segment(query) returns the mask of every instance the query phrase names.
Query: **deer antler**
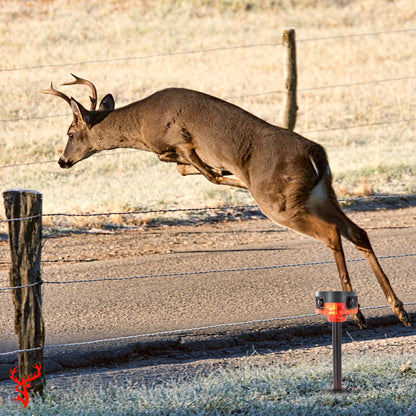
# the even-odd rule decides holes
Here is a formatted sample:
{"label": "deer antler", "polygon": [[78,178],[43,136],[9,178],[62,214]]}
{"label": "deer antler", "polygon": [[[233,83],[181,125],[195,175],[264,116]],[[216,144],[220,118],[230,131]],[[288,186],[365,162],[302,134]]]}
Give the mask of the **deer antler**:
{"label": "deer antler", "polygon": [[90,87],[92,91],[92,96],[90,96],[91,103],[90,110],[91,111],[95,111],[97,103],[97,92],[96,88],[92,82],[85,79],[83,79],[71,73],[71,74],[75,79],[75,81],[70,82],[62,84],[63,85],[72,85],[81,84],[86,85]]}
{"label": "deer antler", "polygon": [[63,99],[70,105],[71,105],[71,101],[69,97],[63,93],[53,88],[53,84],[51,81],[51,85],[49,89],[46,90],[42,90],[39,92],[43,93],[57,96]]}

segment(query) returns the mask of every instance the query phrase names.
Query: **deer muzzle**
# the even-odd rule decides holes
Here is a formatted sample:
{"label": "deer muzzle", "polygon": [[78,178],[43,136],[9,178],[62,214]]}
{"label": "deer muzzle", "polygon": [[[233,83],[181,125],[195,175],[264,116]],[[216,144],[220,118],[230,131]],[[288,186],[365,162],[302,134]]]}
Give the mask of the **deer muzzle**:
{"label": "deer muzzle", "polygon": [[71,161],[67,160],[65,160],[62,156],[58,161],[59,166],[62,168],[67,169],[72,167],[73,165],[73,163]]}

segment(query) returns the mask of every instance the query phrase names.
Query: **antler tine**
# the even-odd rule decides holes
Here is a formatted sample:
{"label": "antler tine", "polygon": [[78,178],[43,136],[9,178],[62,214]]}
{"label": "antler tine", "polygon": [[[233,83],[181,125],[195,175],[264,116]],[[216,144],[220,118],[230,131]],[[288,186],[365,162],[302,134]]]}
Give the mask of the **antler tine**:
{"label": "antler tine", "polygon": [[70,105],[71,105],[71,101],[70,98],[63,93],[53,88],[53,83],[51,82],[50,88],[46,90],[42,90],[39,92],[46,94],[54,95],[59,97],[63,99]]}
{"label": "antler tine", "polygon": [[62,84],[63,85],[72,85],[81,84],[86,85],[90,87],[92,91],[92,96],[90,96],[91,103],[90,110],[91,111],[95,111],[97,103],[97,92],[96,88],[92,82],[88,80],[84,79],[81,78],[71,73],[71,74],[75,79],[75,81],[70,82]]}

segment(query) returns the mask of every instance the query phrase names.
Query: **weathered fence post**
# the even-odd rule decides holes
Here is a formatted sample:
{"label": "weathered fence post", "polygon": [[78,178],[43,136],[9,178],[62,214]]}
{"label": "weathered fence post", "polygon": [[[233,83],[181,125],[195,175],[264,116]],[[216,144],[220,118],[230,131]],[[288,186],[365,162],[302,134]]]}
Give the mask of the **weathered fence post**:
{"label": "weathered fence post", "polygon": [[282,120],[282,126],[290,130],[294,129],[296,121],[296,114],[298,109],[296,97],[297,89],[297,77],[296,54],[295,29],[291,28],[289,29],[284,29],[282,33],[282,38],[284,49],[284,68],[285,90],[285,102],[283,107]]}
{"label": "weathered fence post", "polygon": [[6,215],[9,220],[9,237],[12,263],[10,271],[10,283],[11,287],[20,286],[25,286],[20,288],[12,290],[13,301],[15,310],[15,331],[18,336],[18,349],[25,349],[39,348],[34,351],[20,352],[18,357],[20,379],[25,379],[34,372],[33,365],[40,364],[42,368],[42,375],[31,382],[28,391],[32,394],[37,393],[42,395],[45,382],[43,370],[43,359],[44,329],[42,316],[41,279],[40,265],[41,255],[42,213],[42,194],[36,191],[16,190],[8,190],[3,193]]}

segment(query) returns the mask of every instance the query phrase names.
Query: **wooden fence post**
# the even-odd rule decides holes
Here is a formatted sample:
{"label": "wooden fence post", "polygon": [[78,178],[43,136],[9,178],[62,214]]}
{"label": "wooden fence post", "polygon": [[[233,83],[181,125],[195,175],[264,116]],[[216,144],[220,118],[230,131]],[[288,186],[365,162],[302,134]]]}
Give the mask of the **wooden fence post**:
{"label": "wooden fence post", "polygon": [[45,382],[43,365],[44,326],[42,316],[41,280],[40,263],[41,258],[42,210],[42,194],[36,191],[14,190],[8,190],[3,193],[6,215],[9,220],[9,237],[12,263],[10,271],[10,283],[11,287],[20,286],[27,286],[22,288],[12,290],[13,301],[15,310],[15,331],[18,336],[18,349],[25,349],[40,348],[34,351],[22,352],[18,353],[19,373],[20,377],[24,379],[35,372],[33,366],[40,364],[42,368],[41,376],[30,382],[30,386],[27,391],[32,395],[36,393],[42,395]]}
{"label": "wooden fence post", "polygon": [[284,29],[282,33],[282,38],[284,49],[284,61],[285,95],[285,102],[283,107],[282,120],[282,126],[290,130],[294,129],[296,121],[296,114],[298,109],[296,97],[297,89],[297,77],[296,54],[295,29],[290,28],[288,29]]}

